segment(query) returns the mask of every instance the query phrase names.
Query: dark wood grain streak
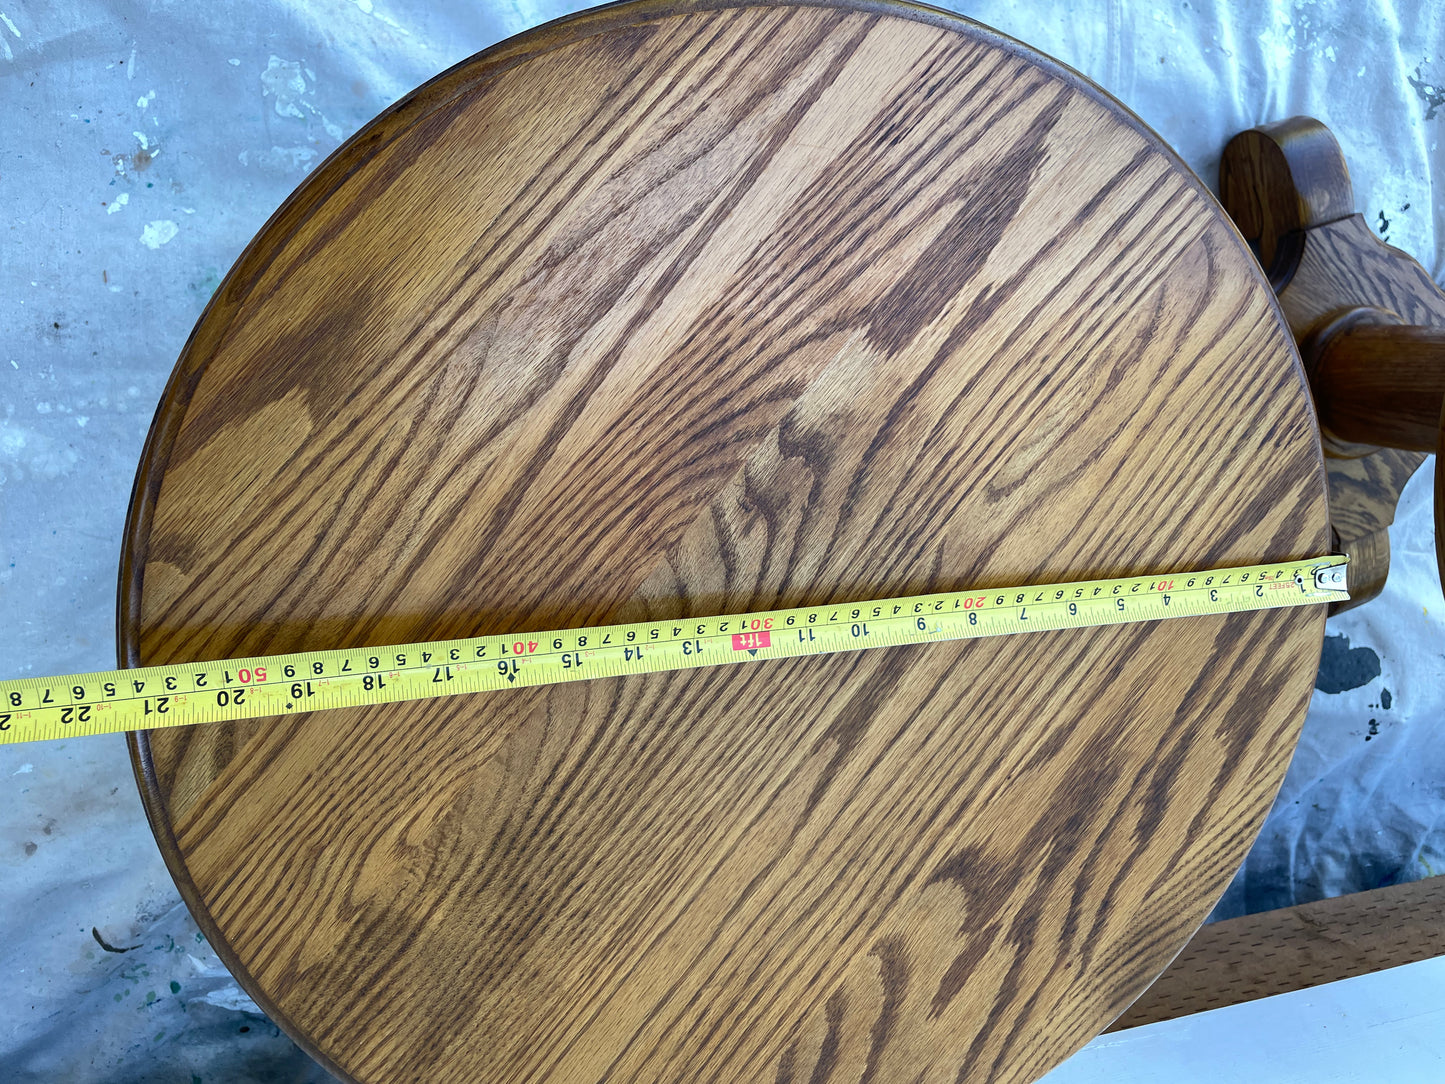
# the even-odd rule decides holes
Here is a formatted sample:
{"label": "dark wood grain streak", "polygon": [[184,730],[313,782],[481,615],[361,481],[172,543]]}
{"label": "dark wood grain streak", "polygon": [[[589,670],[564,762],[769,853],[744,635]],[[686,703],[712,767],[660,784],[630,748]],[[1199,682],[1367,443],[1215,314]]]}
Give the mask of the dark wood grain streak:
{"label": "dark wood grain streak", "polygon": [[[1290,558],[1326,549],[1323,468],[1298,362],[1268,286],[1204,189],[1135,120],[1071,73],[955,17],[898,4],[717,4],[612,8],[527,34],[445,75],[387,113],[319,169],[242,257],[188,343],[147,446],[128,529],[121,612],[123,659],[152,662],[701,614]],[[1202,919],[1258,829],[1290,754],[1319,654],[1320,614],[1273,613],[811,658],[149,735],[133,743],[148,813],[189,906],[250,993],[338,1074],[352,1080],[929,1082],[1033,1079],[1105,1026],[1159,971]]]}

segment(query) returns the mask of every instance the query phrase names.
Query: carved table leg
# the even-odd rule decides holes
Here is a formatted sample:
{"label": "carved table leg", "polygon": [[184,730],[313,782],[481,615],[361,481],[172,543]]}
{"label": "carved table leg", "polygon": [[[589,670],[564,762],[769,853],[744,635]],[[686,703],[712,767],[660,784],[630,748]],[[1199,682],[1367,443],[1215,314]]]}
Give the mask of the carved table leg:
{"label": "carved table leg", "polygon": [[[1263,264],[1298,343],[1320,414],[1330,491],[1331,520],[1338,547],[1351,556],[1349,608],[1374,597],[1383,588],[1389,567],[1388,531],[1404,484],[1445,435],[1445,295],[1415,259],[1377,239],[1355,207],[1344,156],[1329,129],[1311,118],[1298,117],[1241,133],[1228,143],[1220,166],[1220,198]],[[1442,473],[1437,467],[1436,498],[1437,555],[1444,580]]]}

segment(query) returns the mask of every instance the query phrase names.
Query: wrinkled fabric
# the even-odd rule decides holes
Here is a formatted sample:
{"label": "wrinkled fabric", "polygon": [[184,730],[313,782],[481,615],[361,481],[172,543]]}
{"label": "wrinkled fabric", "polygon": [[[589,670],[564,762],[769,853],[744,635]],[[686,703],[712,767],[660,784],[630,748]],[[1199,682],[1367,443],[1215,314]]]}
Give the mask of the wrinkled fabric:
{"label": "wrinkled fabric", "polygon": [[[420,3],[415,0],[169,4],[136,0],[0,0],[0,677],[76,672],[112,666],[116,562],[131,483],[151,416],[181,346],[221,277],[280,202],[349,134],[413,87],[492,42],[574,9],[563,3]],[[0,990],[0,1076],[13,1081],[308,1081],[328,1078],[267,1021],[232,980],[186,914],[146,825],[121,738],[112,737],[0,749],[5,804],[0,817]],[[1441,132],[1445,117],[1445,18],[1440,5],[1421,3],[1029,2],[959,4],[957,9],[1075,67],[1136,112],[1211,185],[1225,140],[1258,123],[1306,112],[1330,124],[1347,152],[1359,207],[1375,230],[1441,277]],[[1270,820],[1216,914],[1238,914],[1445,871],[1439,824],[1445,743],[1436,740],[1443,682],[1442,600],[1433,569],[1428,473],[1417,477],[1393,535],[1395,567],[1384,598],[1331,622],[1330,672],[1314,698],[1305,736]]]}

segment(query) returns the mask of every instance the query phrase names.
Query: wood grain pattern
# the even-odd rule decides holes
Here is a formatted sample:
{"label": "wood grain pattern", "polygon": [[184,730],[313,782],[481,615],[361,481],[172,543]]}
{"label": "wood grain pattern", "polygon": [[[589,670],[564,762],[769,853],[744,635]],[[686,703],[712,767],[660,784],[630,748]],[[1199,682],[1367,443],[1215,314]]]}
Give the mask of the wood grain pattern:
{"label": "wood grain pattern", "polygon": [[[349,142],[280,210],[226,279],[176,366],[138,475],[121,582],[122,659],[146,663],[851,600],[891,594],[1295,558],[1328,548],[1323,467],[1298,357],[1266,281],[1203,186],[1136,121],[1074,75],[964,20],[903,6],[628,4],[527,33],[431,82]],[[907,1082],[1034,1079],[1097,1032],[1144,988],[1198,925],[1242,858],[1282,777],[1312,685],[1324,615],[1278,612],[733,667],[134,737],[146,810],[188,903],[248,992],[335,1072],[351,1080]]]}
{"label": "wood grain pattern", "polygon": [[1336,981],[1445,955],[1445,875],[1213,923],[1202,928],[1154,985],[1109,1028],[1114,1031]]}

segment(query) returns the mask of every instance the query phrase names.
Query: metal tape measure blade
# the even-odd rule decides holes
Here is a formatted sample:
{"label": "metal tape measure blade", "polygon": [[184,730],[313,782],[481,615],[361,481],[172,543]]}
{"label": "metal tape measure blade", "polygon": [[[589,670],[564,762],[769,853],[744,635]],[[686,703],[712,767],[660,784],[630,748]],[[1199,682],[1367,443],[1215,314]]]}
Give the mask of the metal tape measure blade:
{"label": "metal tape measure blade", "polygon": [[1284,608],[1346,599],[1346,556],[1331,556],[1309,560],[1164,575],[973,590],[692,619],[681,619],[388,646],[180,664],[0,682],[0,744],[264,717],[592,679],[912,644]]}

